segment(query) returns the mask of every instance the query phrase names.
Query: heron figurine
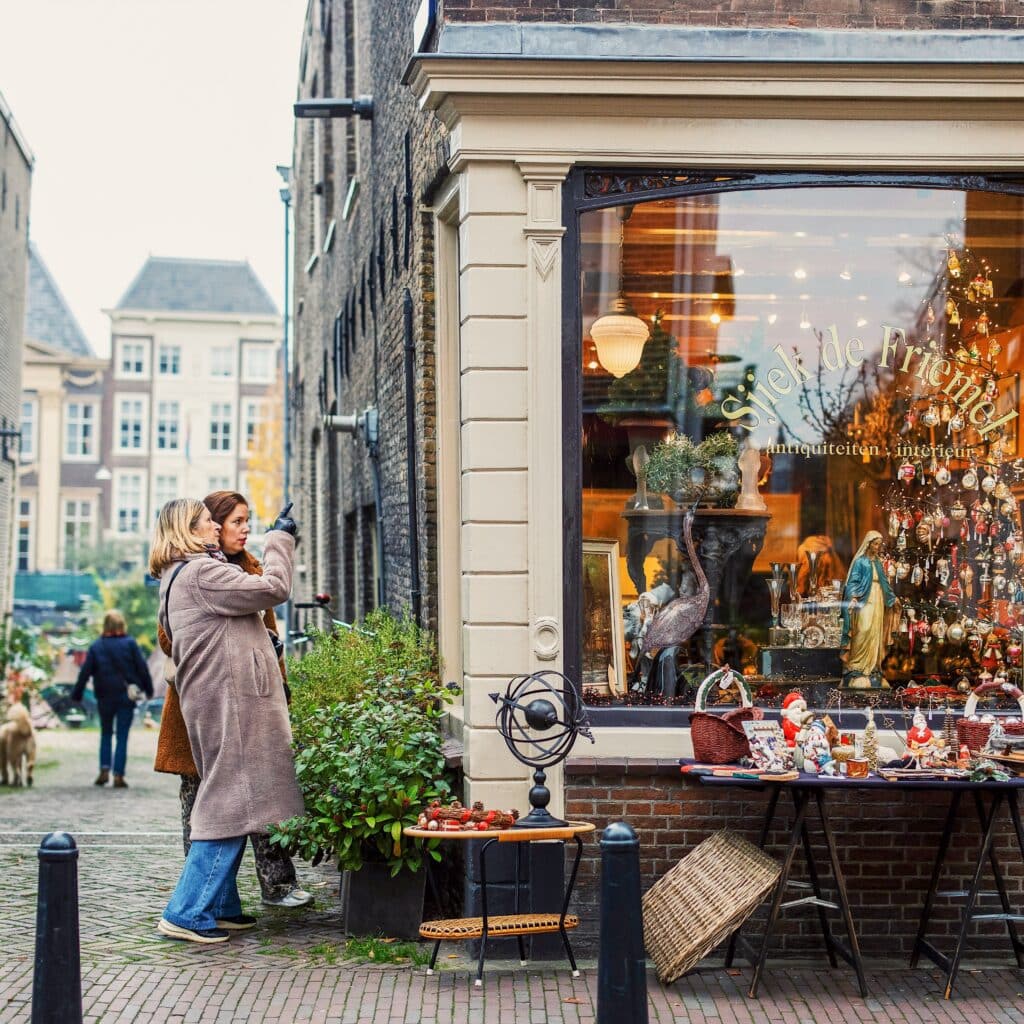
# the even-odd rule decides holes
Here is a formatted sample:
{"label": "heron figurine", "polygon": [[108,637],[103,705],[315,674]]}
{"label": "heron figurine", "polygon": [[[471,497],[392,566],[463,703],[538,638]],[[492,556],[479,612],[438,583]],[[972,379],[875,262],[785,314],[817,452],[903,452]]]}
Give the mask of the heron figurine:
{"label": "heron figurine", "polygon": [[680,596],[664,605],[657,613],[644,634],[642,645],[642,654],[685,643],[703,623],[709,600],[709,584],[694,547],[692,536],[693,510],[691,509],[683,519],[683,537],[690,562],[698,581],[697,591],[691,595]]}

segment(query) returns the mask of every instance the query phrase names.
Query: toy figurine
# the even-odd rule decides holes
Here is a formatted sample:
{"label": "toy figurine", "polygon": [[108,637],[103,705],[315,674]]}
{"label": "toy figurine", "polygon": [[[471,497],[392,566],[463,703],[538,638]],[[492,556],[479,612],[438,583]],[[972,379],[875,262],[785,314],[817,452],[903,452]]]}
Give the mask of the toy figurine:
{"label": "toy figurine", "polygon": [[941,738],[937,738],[928,726],[923,712],[918,708],[914,712],[912,728],[908,731],[906,755],[913,760],[916,767],[923,767],[928,760],[940,752],[945,744]]}
{"label": "toy figurine", "polygon": [[840,643],[845,683],[856,687],[881,686],[880,668],[900,616],[900,603],[892,589],[881,560],[882,548],[882,535],[876,531],[868,531],[854,558],[846,578],[843,595],[842,632]]}
{"label": "toy figurine", "polygon": [[790,691],[783,700],[782,705],[781,723],[786,742],[789,747],[796,747],[799,732],[804,728],[804,721],[808,708],[806,700],[799,691]]}
{"label": "toy figurine", "polygon": [[814,720],[810,725],[802,744],[804,763],[804,771],[821,775],[835,775],[835,762],[831,754],[826,734],[826,724],[821,720]]}

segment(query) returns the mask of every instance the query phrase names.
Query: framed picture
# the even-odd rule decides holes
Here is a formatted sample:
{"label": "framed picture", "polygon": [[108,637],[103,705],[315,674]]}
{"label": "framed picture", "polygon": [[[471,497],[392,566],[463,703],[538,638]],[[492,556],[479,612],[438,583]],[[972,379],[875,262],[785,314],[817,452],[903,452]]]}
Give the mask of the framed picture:
{"label": "framed picture", "polygon": [[582,666],[582,685],[608,691],[617,697],[626,693],[624,630],[619,565],[619,544],[617,540],[583,540],[583,588],[584,636]]}

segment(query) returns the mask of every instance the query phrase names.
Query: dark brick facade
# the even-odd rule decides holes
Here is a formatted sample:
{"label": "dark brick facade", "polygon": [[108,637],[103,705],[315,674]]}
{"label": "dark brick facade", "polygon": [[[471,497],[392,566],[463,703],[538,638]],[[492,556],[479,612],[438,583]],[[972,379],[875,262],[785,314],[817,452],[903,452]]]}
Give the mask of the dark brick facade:
{"label": "dark brick facade", "polygon": [[[948,805],[947,794],[894,792],[868,795],[854,791],[829,796],[828,809],[864,956],[909,958]],[[644,891],[703,840],[720,829],[734,830],[756,844],[769,794],[751,790],[714,788],[683,781],[677,762],[640,760],[602,763],[587,759],[568,764],[566,771],[566,812],[569,817],[595,822],[599,830],[610,822],[624,818],[637,830],[640,839],[642,883]],[[940,889],[960,888],[969,882],[980,839],[977,815],[969,795],[961,803],[959,827],[940,882]],[[582,919],[580,944],[593,949],[597,935],[600,853],[597,841],[586,843],[575,902]],[[824,957],[816,914],[797,910],[782,914],[772,951]],[[1008,818],[1000,825],[995,844],[1005,875],[1012,905],[1024,906],[1024,870]],[[1012,960],[1003,923],[973,923],[967,954]],[[938,899],[928,937],[943,951],[953,948],[962,901]],[[769,852],[780,857],[789,836],[793,807],[784,793],[769,841]],[[808,811],[812,838],[818,868],[829,863],[815,814]],[[808,880],[801,851],[797,851],[792,878]],[[846,939],[839,913],[829,917],[838,936]],[[758,937],[765,910],[761,908],[750,931]],[[822,872],[826,898],[832,889],[830,871]],[[983,890],[994,888],[986,870]]]}
{"label": "dark brick facade", "polygon": [[[335,605],[348,618],[360,617],[373,603],[373,576],[374,482],[367,446],[345,434],[323,433],[320,420],[324,412],[348,414],[376,405],[380,413],[380,480],[386,604],[396,609],[409,606],[411,573],[407,489],[403,307],[406,289],[413,301],[418,515],[423,622],[435,623],[434,421],[433,292],[431,217],[424,204],[424,190],[443,164],[443,131],[432,115],[421,113],[401,77],[410,55],[415,0],[359,6],[356,12],[350,0],[310,3],[300,85],[302,96],[372,95],[374,120],[297,121],[293,196],[295,221],[293,493],[307,542],[298,559],[307,571],[297,579],[296,598],[326,590],[338,596]],[[358,192],[345,219],[346,200],[358,179]],[[335,226],[328,252],[323,247],[332,220]]]}
{"label": "dark brick facade", "polygon": [[1024,28],[1024,10],[1018,0],[441,0],[443,19],[448,22],[541,22],[581,24],[675,24],[729,28],[765,28],[917,30],[996,30]]}

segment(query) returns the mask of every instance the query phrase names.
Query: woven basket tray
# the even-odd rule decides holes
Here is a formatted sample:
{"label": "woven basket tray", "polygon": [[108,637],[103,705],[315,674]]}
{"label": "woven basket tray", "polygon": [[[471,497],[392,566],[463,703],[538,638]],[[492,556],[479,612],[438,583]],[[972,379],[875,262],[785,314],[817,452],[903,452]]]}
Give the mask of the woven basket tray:
{"label": "woven basket tray", "polygon": [[664,983],[671,983],[691,969],[749,917],[775,885],[781,872],[782,865],[749,842],[729,831],[722,831],[701,843],[645,893],[642,899],[645,946],[655,965],[659,979]]}

